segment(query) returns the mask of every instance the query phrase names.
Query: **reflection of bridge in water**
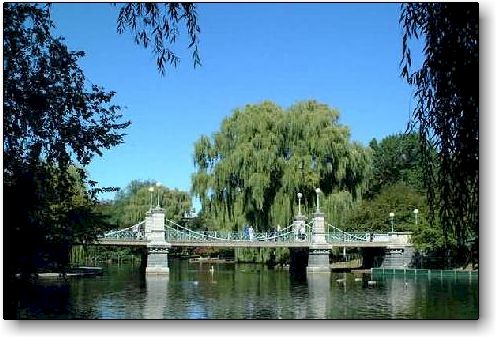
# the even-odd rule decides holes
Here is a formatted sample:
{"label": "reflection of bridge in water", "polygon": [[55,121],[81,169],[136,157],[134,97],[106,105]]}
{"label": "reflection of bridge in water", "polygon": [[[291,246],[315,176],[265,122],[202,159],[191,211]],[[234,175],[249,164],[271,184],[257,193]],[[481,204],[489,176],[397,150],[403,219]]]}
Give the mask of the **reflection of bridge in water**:
{"label": "reflection of bridge in water", "polygon": [[127,228],[110,231],[100,238],[96,244],[110,246],[143,247],[147,249],[147,264],[146,273],[151,274],[158,274],[168,273],[167,256],[170,247],[205,247],[228,248],[276,248],[283,247],[297,250],[306,249],[308,257],[307,272],[329,272],[329,251],[334,248],[376,248],[385,250],[389,253],[403,253],[406,247],[411,247],[409,241],[410,233],[382,233],[346,232],[332,225],[325,223],[324,214],[319,212],[315,213],[313,217],[308,223],[303,215],[296,216],[292,224],[278,231],[254,233],[240,232],[206,231],[194,231],[165,218],[164,209],[157,207],[148,211],[144,221]]}

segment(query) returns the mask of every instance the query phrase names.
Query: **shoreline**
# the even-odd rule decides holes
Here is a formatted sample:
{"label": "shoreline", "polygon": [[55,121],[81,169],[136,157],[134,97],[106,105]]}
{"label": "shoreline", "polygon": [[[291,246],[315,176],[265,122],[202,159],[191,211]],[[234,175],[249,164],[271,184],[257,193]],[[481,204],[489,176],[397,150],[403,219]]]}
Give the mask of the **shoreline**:
{"label": "shoreline", "polygon": [[[80,266],[82,267],[71,268],[64,274],[57,272],[43,272],[37,273],[35,278],[42,279],[63,279],[67,278],[90,277],[99,276],[103,275],[103,267],[94,267]],[[21,274],[16,274],[16,277],[19,278]]]}

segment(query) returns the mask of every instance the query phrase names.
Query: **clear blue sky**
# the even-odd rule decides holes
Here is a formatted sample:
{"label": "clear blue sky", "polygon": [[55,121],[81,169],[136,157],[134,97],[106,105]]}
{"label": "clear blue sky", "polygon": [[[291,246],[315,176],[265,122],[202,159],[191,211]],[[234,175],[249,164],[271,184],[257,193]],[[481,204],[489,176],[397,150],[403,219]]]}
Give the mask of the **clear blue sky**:
{"label": "clear blue sky", "polygon": [[90,81],[117,92],[115,103],[125,106],[124,116],[133,123],[127,131],[124,144],[104,152],[104,157],[94,159],[88,169],[92,178],[104,186],[115,186],[123,188],[133,179],[154,179],[171,188],[189,190],[194,169],[192,156],[194,143],[202,134],[210,135],[218,129],[223,118],[231,114],[234,108],[269,99],[285,108],[299,100],[316,99],[341,111],[341,122],[351,127],[352,139],[366,145],[373,137],[380,139],[390,134],[404,131],[409,117],[412,90],[399,76],[399,64],[401,52],[401,29],[398,25],[400,4],[199,4],[200,52],[203,66],[195,70],[185,43],[173,47],[182,57],[182,63],[175,69],[171,68],[164,78],[158,73],[152,53],[135,45],[130,34],[116,34],[116,21],[118,9],[108,4],[53,4],[52,16],[57,26],[57,33],[64,36],[70,49],[83,50],[88,54],[79,62]]}

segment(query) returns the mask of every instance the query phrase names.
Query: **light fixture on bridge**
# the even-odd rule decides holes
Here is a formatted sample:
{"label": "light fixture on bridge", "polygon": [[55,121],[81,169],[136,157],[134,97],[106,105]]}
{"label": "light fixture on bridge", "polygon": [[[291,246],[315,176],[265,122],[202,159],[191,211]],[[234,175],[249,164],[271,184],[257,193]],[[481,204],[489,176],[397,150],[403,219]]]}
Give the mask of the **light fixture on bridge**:
{"label": "light fixture on bridge", "polygon": [[389,215],[391,223],[391,232],[394,232],[394,218],[395,214],[392,212],[390,213],[389,214]]}
{"label": "light fixture on bridge", "polygon": [[154,188],[152,185],[151,188],[150,186],[148,190],[150,193],[150,207],[152,210],[153,204],[153,194]]}
{"label": "light fixture on bridge", "polygon": [[321,191],[320,188],[316,188],[316,191],[315,189],[317,196],[317,207],[316,212],[319,213],[320,213],[319,202],[319,195]]}
{"label": "light fixture on bridge", "polygon": [[157,191],[157,208],[160,208],[159,201],[159,188],[161,185],[162,184],[158,182],[156,183]]}
{"label": "light fixture on bridge", "polygon": [[299,192],[297,195],[298,199],[298,215],[301,216],[302,216],[301,211],[301,199],[303,195],[301,195],[303,194]]}
{"label": "light fixture on bridge", "polygon": [[419,211],[418,209],[414,209],[413,214],[414,212],[415,220],[415,224],[417,227],[418,223],[418,215]]}

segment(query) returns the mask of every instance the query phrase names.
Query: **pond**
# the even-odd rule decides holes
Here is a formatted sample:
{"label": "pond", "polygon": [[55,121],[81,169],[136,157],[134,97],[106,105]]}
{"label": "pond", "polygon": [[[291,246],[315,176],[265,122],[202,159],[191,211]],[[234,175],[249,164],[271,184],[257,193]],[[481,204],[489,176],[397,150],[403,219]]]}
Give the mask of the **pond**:
{"label": "pond", "polygon": [[391,276],[376,278],[376,285],[369,285],[370,274],[346,273],[316,274],[292,274],[287,270],[272,270],[263,265],[249,264],[224,264],[190,263],[186,260],[171,260],[169,277],[146,277],[141,274],[137,265],[116,265],[104,266],[104,276],[70,279],[66,282],[46,279],[24,287],[19,298],[18,318],[63,319],[263,319],[478,319],[478,278],[464,279]]}

